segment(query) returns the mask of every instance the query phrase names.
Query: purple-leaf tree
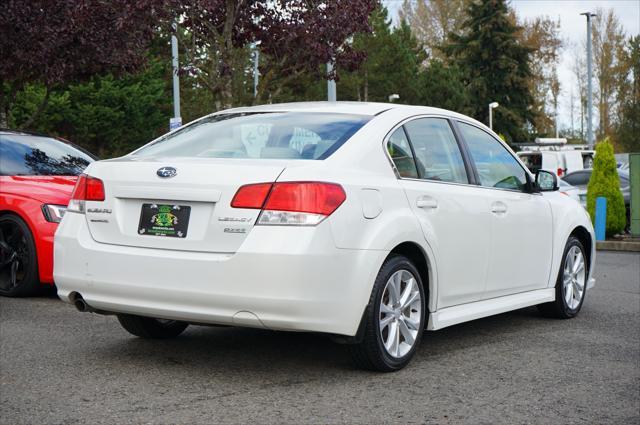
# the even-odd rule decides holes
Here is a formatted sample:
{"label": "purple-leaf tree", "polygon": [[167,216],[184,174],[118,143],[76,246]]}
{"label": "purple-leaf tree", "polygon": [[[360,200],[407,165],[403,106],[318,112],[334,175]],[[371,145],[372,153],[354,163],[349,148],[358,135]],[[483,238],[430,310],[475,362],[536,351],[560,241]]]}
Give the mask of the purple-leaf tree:
{"label": "purple-leaf tree", "polygon": [[94,75],[106,72],[116,73],[134,71],[144,63],[147,49],[155,31],[168,11],[165,0],[55,0],[5,0],[0,8],[0,105],[0,127],[7,127],[10,110],[17,94],[26,84],[39,83],[45,87],[45,95],[41,104],[25,126],[29,126],[46,107],[51,90],[68,83],[82,81]]}
{"label": "purple-leaf tree", "polygon": [[368,16],[378,4],[377,0],[192,0],[174,0],[174,6],[182,18],[180,24],[183,37],[181,48],[186,58],[183,70],[196,78],[198,83],[210,90],[216,102],[216,109],[233,106],[233,76],[246,72],[250,66],[248,60],[250,46],[257,46],[261,53],[260,71],[261,75],[256,102],[262,102],[267,93],[278,94],[286,82],[306,72],[326,79],[324,64],[331,61],[342,68],[351,69],[358,66],[364,58],[363,53],[352,50],[348,40],[356,33],[369,31]]}

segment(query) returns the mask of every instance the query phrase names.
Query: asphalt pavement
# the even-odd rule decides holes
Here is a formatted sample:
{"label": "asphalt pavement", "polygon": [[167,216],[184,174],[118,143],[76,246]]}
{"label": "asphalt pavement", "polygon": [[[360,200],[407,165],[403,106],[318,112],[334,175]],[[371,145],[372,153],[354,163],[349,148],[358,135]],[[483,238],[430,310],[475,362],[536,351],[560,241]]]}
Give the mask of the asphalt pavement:
{"label": "asphalt pavement", "polygon": [[535,423],[548,424],[581,423],[640,424],[640,253],[598,252],[596,288],[589,292],[579,317],[565,321],[541,318],[534,307],[427,333],[414,361],[406,369],[389,375],[354,370],[345,348],[320,335],[272,332],[260,330],[192,326],[179,338],[168,341],[146,341],[128,335],[114,318],[80,312],[54,298],[0,299],[0,424],[171,423],[474,423]]}

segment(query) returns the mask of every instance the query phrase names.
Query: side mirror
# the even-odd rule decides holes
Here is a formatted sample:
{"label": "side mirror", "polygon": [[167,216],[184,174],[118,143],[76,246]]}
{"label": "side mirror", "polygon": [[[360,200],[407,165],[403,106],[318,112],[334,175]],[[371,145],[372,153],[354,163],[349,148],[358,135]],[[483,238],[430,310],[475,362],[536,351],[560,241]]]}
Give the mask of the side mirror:
{"label": "side mirror", "polygon": [[553,173],[545,170],[538,170],[535,175],[535,182],[537,187],[541,192],[552,191],[556,191],[559,189],[557,176]]}

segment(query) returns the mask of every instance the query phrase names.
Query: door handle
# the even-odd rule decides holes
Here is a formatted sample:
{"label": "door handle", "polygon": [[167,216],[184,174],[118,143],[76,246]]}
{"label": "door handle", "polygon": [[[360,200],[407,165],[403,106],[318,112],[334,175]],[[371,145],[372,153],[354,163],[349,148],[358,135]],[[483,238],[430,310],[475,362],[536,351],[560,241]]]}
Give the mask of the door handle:
{"label": "door handle", "polygon": [[436,209],[438,206],[437,200],[431,197],[427,196],[422,196],[416,199],[416,205],[418,208],[427,209]]}
{"label": "door handle", "polygon": [[499,202],[494,202],[491,206],[491,212],[498,215],[504,214],[508,211],[507,205],[502,202],[498,201]]}

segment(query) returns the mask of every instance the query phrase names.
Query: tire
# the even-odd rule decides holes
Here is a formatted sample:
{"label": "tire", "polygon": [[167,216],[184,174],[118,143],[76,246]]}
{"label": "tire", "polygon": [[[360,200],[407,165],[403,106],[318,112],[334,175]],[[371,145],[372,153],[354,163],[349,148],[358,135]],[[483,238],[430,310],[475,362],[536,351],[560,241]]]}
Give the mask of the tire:
{"label": "tire", "polygon": [[40,293],[40,285],[38,273],[37,255],[33,236],[27,224],[20,217],[10,214],[0,215],[0,295],[10,297],[31,296]]}
{"label": "tire", "polygon": [[[425,325],[426,307],[426,298],[423,284],[417,269],[408,258],[398,255],[393,255],[388,258],[381,268],[375,281],[369,303],[363,316],[364,324],[363,336],[360,342],[349,346],[353,360],[356,366],[363,369],[384,372],[393,372],[401,369],[409,363],[420,343]],[[419,299],[406,303],[402,308],[393,300],[398,298],[393,292],[393,283],[398,281],[399,275],[399,284],[394,287],[399,288],[400,300],[413,298],[417,295]],[[407,334],[415,341],[409,346]],[[392,307],[382,309],[382,302]],[[405,291],[410,287],[411,289],[405,299]],[[391,348],[385,348],[385,339]],[[391,337],[397,335],[396,339]]]}
{"label": "tire", "polygon": [[[588,277],[589,265],[587,262],[586,252],[581,242],[576,238],[572,236],[568,240],[563,253],[563,258],[557,279],[555,288],[556,292],[556,297],[555,301],[538,305],[538,309],[544,316],[549,317],[563,319],[567,319],[575,317],[579,312],[584,302]],[[578,273],[570,272],[569,275],[574,276],[576,281],[571,281],[571,278],[566,277],[566,272],[574,267],[575,261],[573,258],[578,251],[581,259],[581,269]],[[565,276],[569,282],[565,285]],[[578,298],[575,297],[575,292],[578,292]],[[571,296],[567,293],[571,290]]]}
{"label": "tire", "polygon": [[158,319],[131,315],[119,314],[117,316],[121,326],[131,334],[146,339],[167,339],[176,337],[182,333],[187,328],[188,323],[179,321]]}

